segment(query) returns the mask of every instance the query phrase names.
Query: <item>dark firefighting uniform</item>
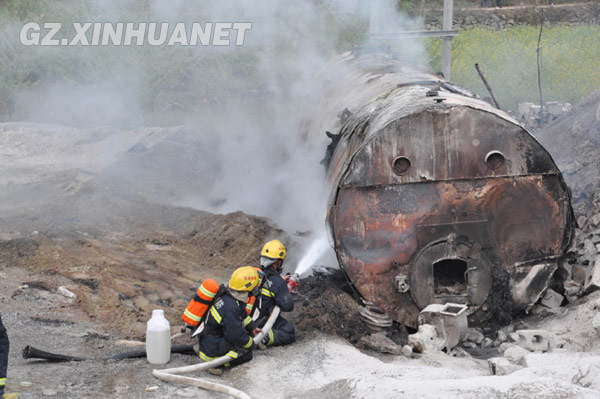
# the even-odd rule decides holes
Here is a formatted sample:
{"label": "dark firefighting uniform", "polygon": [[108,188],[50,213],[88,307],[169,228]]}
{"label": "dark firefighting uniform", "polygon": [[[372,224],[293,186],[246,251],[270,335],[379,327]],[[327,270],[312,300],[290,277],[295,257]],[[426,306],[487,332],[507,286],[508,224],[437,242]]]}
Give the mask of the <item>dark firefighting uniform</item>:
{"label": "dark firefighting uniform", "polygon": [[215,299],[207,314],[203,331],[199,336],[199,357],[207,362],[226,355],[233,359],[224,366],[239,365],[252,359],[252,350],[255,346],[251,333],[257,327],[255,322],[248,316],[245,308],[246,304],[237,300],[225,290],[219,297]]}
{"label": "dark firefighting uniform", "polygon": [[[267,266],[264,270],[265,275],[261,290],[261,293],[256,302],[259,312],[259,317],[257,323],[259,327],[263,327],[275,306],[278,306],[282,312],[289,312],[293,310],[294,305],[293,298],[284,279],[280,275],[273,266]],[[292,324],[280,315],[269,332],[267,345],[286,345],[295,341],[295,330]]]}
{"label": "dark firefighting uniform", "polygon": [[0,396],[4,394],[4,392],[6,381],[8,361],[9,346],[9,342],[6,330],[2,323],[1,314],[0,317]]}

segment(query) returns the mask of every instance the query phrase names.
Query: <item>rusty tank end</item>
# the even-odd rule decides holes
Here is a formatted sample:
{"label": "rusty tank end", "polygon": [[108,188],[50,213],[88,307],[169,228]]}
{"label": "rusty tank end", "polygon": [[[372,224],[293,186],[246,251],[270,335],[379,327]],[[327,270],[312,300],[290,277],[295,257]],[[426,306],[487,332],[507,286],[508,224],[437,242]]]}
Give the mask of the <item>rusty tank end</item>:
{"label": "rusty tank end", "polygon": [[555,163],[537,140],[509,116],[444,80],[382,55],[347,56],[339,63],[345,67],[338,81],[330,84],[331,106],[337,106],[338,128],[328,127],[338,135],[328,163],[328,178],[332,188],[328,214],[328,222],[340,264],[359,293],[397,321],[416,327],[418,312],[429,304],[450,302],[467,304],[471,321],[477,323],[493,322],[503,324],[509,321],[512,313],[530,307],[545,290],[571,237],[573,218],[569,192]]}

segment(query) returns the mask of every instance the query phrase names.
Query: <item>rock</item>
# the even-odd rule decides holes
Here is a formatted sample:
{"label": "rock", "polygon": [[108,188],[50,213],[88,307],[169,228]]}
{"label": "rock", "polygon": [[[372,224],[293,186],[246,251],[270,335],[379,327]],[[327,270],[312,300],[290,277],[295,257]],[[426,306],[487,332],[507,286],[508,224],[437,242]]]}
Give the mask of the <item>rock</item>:
{"label": "rock", "polygon": [[497,333],[497,338],[500,342],[501,343],[506,342],[508,339],[507,333],[505,331],[501,330],[500,329]]}
{"label": "rock", "polygon": [[458,347],[454,347],[450,352],[450,356],[460,358],[470,358],[471,356],[469,353],[462,348]]}
{"label": "rock", "polygon": [[596,247],[595,246],[590,239],[585,239],[584,242],[584,246],[581,255],[583,260],[582,262],[584,265],[592,262],[595,260],[597,253]]}
{"label": "rock", "polygon": [[592,327],[594,328],[598,335],[600,335],[600,313],[598,314],[596,314],[592,320]]}
{"label": "rock", "polygon": [[507,349],[516,345],[515,343],[507,342],[503,343],[498,347],[498,352],[501,354],[503,354]]}
{"label": "rock", "polygon": [[442,338],[438,337],[435,326],[428,324],[424,324],[419,326],[418,332],[408,336],[409,343],[412,347],[414,352],[418,353],[433,352],[441,351],[445,346],[445,342]]}
{"label": "rock", "polygon": [[471,342],[476,343],[474,344],[480,345],[483,341],[485,337],[484,336],[481,332],[473,328],[469,328],[465,337],[465,340]]}
{"label": "rock", "polygon": [[564,297],[560,294],[550,288],[548,288],[541,301],[541,304],[551,309],[555,309],[561,306],[562,303],[564,299]]}
{"label": "rock", "polygon": [[488,364],[491,375],[508,375],[522,368],[521,366],[511,363],[506,359],[502,357],[492,358],[488,359]]}
{"label": "rock", "polygon": [[153,392],[157,391],[159,387],[157,386],[149,386],[151,387],[146,387],[145,390],[147,392]]}
{"label": "rock", "polygon": [[583,387],[596,390],[600,390],[600,367],[588,363],[579,365],[579,369],[576,375],[572,379],[573,383]]}
{"label": "rock", "polygon": [[386,337],[383,333],[379,332],[377,333],[362,337],[359,342],[360,344],[369,349],[374,350],[381,353],[387,353],[397,355],[402,355],[402,347],[393,342],[390,338]]}
{"label": "rock", "polygon": [[600,289],[600,254],[596,259],[594,263],[592,268],[586,274],[586,278],[584,288],[585,293],[590,293],[599,289]]}
{"label": "rock", "polygon": [[500,331],[503,331],[508,334],[515,331],[514,325],[510,324],[506,326],[505,326],[500,329]]}
{"label": "rock", "polygon": [[401,350],[403,355],[407,357],[412,357],[413,354],[413,350],[411,346],[409,345],[404,345]]}
{"label": "rock", "polygon": [[600,214],[596,214],[590,218],[590,222],[592,226],[597,227],[600,223]]}
{"label": "rock", "polygon": [[591,238],[592,243],[597,246],[599,243],[600,245],[600,235],[598,234],[593,234]]}
{"label": "rock", "polygon": [[476,348],[477,346],[478,345],[473,342],[468,341],[464,342],[463,341],[462,346],[465,348]]}
{"label": "rock", "polygon": [[505,359],[508,359],[511,363],[516,364],[522,366],[527,366],[526,361],[526,356],[531,353],[517,345],[515,345],[506,349],[503,355]]}
{"label": "rock", "polygon": [[586,269],[584,266],[578,265],[573,265],[572,270],[572,280],[577,283],[581,285],[585,284],[586,273]]}
{"label": "rock", "polygon": [[60,286],[57,290],[59,294],[60,294],[68,298],[74,299],[78,296],[72,292],[65,287],[64,286]]}
{"label": "rock", "polygon": [[484,348],[488,348],[492,346],[493,344],[493,340],[487,337],[485,338],[484,339],[482,345]]}
{"label": "rock", "polygon": [[544,317],[560,314],[561,314],[563,309],[565,308],[556,308],[552,309],[540,304],[536,304],[529,310],[529,314]]}
{"label": "rock", "polygon": [[519,346],[530,351],[534,351],[544,352],[551,351],[553,347],[553,337],[548,331],[542,330],[518,330],[514,333],[509,334]]}
{"label": "rock", "polygon": [[566,280],[563,285],[565,290],[565,294],[569,302],[573,302],[573,300],[577,298],[581,294],[582,290],[582,285],[572,280]]}
{"label": "rock", "polygon": [[52,389],[43,389],[42,392],[43,396],[55,396],[59,393],[56,390]]}

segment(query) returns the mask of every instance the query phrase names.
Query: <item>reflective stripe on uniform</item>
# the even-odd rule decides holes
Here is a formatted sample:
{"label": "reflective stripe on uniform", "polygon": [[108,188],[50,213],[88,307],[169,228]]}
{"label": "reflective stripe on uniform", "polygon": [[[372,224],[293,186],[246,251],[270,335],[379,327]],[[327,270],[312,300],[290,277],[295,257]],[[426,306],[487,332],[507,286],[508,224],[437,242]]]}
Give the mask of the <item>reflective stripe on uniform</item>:
{"label": "reflective stripe on uniform", "polygon": [[253,321],[248,315],[243,321],[243,327],[245,327]]}
{"label": "reflective stripe on uniform", "polygon": [[274,333],[272,329],[268,331],[268,334],[269,340],[267,344],[267,345],[271,345],[273,344],[275,339],[274,337]]}
{"label": "reflective stripe on uniform", "polygon": [[244,345],[242,347],[243,349],[247,349],[251,347],[253,342],[253,339],[251,338],[249,338],[248,342]]}
{"label": "reflective stripe on uniform", "polygon": [[274,293],[269,290],[265,288],[261,288],[261,294],[268,297],[274,297]]}
{"label": "reflective stripe on uniform", "polygon": [[219,357],[212,357],[208,356],[201,351],[198,352],[200,358],[206,362],[208,362],[216,359]]}
{"label": "reflective stripe on uniform", "polygon": [[0,386],[4,386],[6,383],[6,378],[0,378]]}
{"label": "reflective stripe on uniform", "polygon": [[217,294],[212,292],[211,292],[207,290],[202,286],[200,286],[199,289],[203,294],[212,299]]}
{"label": "reflective stripe on uniform", "polygon": [[[222,356],[215,357],[211,357],[207,355],[201,351],[199,351],[198,354],[200,358],[206,362],[221,358]],[[233,351],[229,351],[225,356],[226,356],[230,357],[234,359],[238,357],[239,356],[237,352]]]}
{"label": "reflective stripe on uniform", "polygon": [[246,305],[246,309],[250,311],[252,310],[253,306],[253,304],[251,303],[247,303]]}
{"label": "reflective stripe on uniform", "polygon": [[213,317],[218,324],[221,324],[221,321],[222,319],[220,315],[214,306],[213,305],[210,309],[210,311]]}
{"label": "reflective stripe on uniform", "polygon": [[199,317],[193,314],[186,309],[184,312],[184,315],[193,320],[199,322],[201,319],[201,317]]}

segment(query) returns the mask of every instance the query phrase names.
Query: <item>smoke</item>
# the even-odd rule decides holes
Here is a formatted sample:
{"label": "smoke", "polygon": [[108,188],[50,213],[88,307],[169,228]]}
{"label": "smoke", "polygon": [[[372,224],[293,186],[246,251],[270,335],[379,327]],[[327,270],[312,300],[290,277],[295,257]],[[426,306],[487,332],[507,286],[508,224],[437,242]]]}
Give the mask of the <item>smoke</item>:
{"label": "smoke", "polygon": [[[240,210],[272,219],[289,232],[312,230],[319,237],[324,229],[325,204],[324,169],[320,163],[328,141],[324,133],[320,142],[307,144],[303,135],[305,122],[324,94],[323,84],[314,77],[326,67],[334,55],[366,42],[371,7],[369,2],[354,0],[309,0],[286,2],[267,0],[256,2],[207,0],[202,2],[149,0],[132,1],[102,0],[94,3],[57,1],[20,16],[21,22],[13,15],[3,14],[3,29],[2,45],[13,50],[14,61],[3,59],[0,63],[0,78],[15,84],[0,89],[12,108],[9,119],[68,125],[86,129],[106,124],[127,130],[144,126],[190,125],[185,135],[168,138],[172,146],[146,145],[152,155],[161,159],[146,158],[143,164],[136,163],[140,156],[135,154],[126,160],[105,169],[105,177],[130,182],[149,181],[147,187],[136,187],[142,194],[146,190],[150,200],[222,213]],[[212,47],[208,46],[122,46],[26,47],[15,44],[21,24],[30,21],[72,22],[252,22],[243,46]],[[377,26],[384,31],[415,29],[407,19],[398,14],[395,1],[381,1]],[[409,59],[424,59],[423,50],[414,42],[403,40],[394,47]],[[162,195],[150,192],[160,184],[181,189]],[[182,173],[164,174],[169,165]],[[194,175],[204,175],[204,179],[194,180]],[[108,149],[114,153],[128,149]]]}

